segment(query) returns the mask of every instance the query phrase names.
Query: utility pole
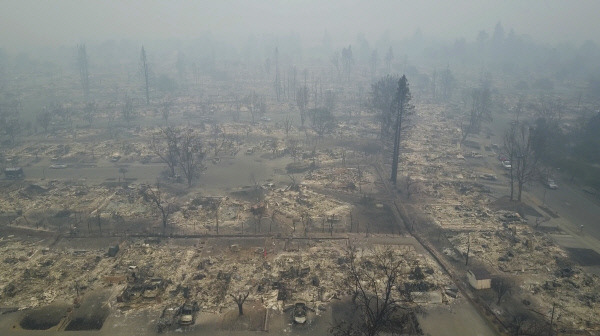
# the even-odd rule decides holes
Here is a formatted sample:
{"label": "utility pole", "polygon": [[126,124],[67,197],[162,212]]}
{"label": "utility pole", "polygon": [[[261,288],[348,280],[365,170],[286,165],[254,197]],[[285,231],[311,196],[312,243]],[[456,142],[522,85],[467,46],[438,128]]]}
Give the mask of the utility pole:
{"label": "utility pole", "polygon": [[220,201],[216,208],[216,233],[218,236],[219,232],[219,213]]}
{"label": "utility pole", "polygon": [[466,257],[466,261],[465,265],[467,266],[468,265],[470,249],[470,232],[468,235],[468,243]]}
{"label": "utility pole", "polygon": [[550,327],[550,335],[553,335],[553,326],[555,311],[556,304],[554,301],[552,308],[551,316]]}

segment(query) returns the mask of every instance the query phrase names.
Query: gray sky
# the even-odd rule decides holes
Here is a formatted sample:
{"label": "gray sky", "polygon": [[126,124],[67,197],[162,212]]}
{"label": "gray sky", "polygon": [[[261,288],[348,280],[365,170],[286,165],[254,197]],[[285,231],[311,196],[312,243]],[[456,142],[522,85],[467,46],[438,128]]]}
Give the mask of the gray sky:
{"label": "gray sky", "polygon": [[24,46],[62,44],[71,45],[81,42],[125,38],[139,40],[158,38],[193,38],[207,31],[217,37],[244,37],[252,33],[258,36],[263,34],[280,35],[296,32],[302,37],[304,46],[319,43],[325,30],[342,44],[353,43],[358,32],[364,32],[368,40],[377,39],[384,31],[389,30],[393,39],[411,36],[419,27],[425,36],[453,39],[461,36],[473,41],[479,29],[486,29],[491,36],[495,23],[501,20],[506,32],[513,27],[518,34],[527,34],[540,41],[554,43],[569,40],[579,43],[588,39],[597,41],[600,34],[600,0],[582,0],[572,1],[562,0],[516,1],[454,0],[439,1],[419,0],[375,0],[371,1],[349,0],[340,1],[324,0],[253,0],[171,1],[59,0],[47,1],[37,0],[0,0],[0,46],[13,50]]}

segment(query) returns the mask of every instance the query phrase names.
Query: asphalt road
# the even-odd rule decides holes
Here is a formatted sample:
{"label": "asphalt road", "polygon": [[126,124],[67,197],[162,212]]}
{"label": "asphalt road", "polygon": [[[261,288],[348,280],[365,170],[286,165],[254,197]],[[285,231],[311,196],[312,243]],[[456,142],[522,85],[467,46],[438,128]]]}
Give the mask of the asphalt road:
{"label": "asphalt road", "polygon": [[[234,157],[224,157],[219,163],[214,164],[209,160],[205,160],[206,169],[202,174],[196,184],[202,187],[203,192],[221,194],[227,190],[231,190],[244,186],[253,185],[254,182],[263,183],[268,180],[274,182],[289,183],[290,179],[287,175],[275,173],[278,171],[285,171],[286,165],[292,161],[290,157],[268,158],[263,158],[261,153],[251,155],[239,154]],[[88,184],[93,185],[108,181],[119,181],[125,178],[138,183],[154,184],[162,171],[166,170],[166,165],[162,163],[152,163],[144,164],[137,162],[130,163],[124,162],[118,162],[114,163],[107,160],[99,160],[94,165],[86,166],[69,165],[65,168],[57,169],[49,168],[54,162],[47,159],[28,165],[24,165],[25,179],[30,181],[43,180],[49,181],[54,180],[82,182]],[[127,171],[124,176],[119,171],[119,167],[126,167]]]}
{"label": "asphalt road", "polygon": [[587,195],[577,186],[575,186],[564,180],[559,178],[557,182],[559,189],[553,190],[547,188],[540,183],[535,183],[529,188],[530,192],[560,216],[567,220],[571,230],[579,232],[581,224],[583,227],[583,233],[588,234],[600,240],[600,206]]}
{"label": "asphalt road", "polygon": [[[558,216],[558,218],[552,218],[542,225],[559,227],[566,234],[560,235],[553,235],[558,244],[564,247],[592,248],[600,254],[600,202],[584,192],[580,187],[573,184],[566,178],[557,173],[553,176],[559,188],[554,191],[546,187],[538,180],[528,183],[525,187],[523,199],[526,203],[535,206],[542,206],[548,208]],[[504,115],[495,118],[494,123],[491,127],[493,134],[492,138],[479,141],[482,146],[494,143],[501,145],[504,132],[509,126],[509,115]],[[491,165],[498,175],[498,182],[504,182],[506,186],[506,194],[508,194],[508,178],[504,176],[504,171],[496,157],[488,156],[486,160],[486,166]],[[540,211],[544,216],[551,217],[541,209]]]}

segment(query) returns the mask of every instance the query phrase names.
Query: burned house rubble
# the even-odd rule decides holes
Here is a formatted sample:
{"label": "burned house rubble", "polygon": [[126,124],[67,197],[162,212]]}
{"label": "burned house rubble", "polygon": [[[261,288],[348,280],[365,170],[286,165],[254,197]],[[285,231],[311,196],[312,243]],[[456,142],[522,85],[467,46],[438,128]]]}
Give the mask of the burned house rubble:
{"label": "burned house rubble", "polygon": [[[591,41],[577,48],[569,44],[554,48],[534,44],[511,29],[507,36],[499,22],[491,36],[482,29],[473,42],[460,38],[450,44],[433,43],[418,30],[413,37],[393,41],[391,32],[370,43],[362,32],[354,42],[332,42],[326,28],[322,43],[302,49],[299,35],[256,34],[238,48],[212,33],[189,40],[131,41],[124,37],[99,44],[17,53],[0,47],[0,335],[86,331],[101,335],[164,334],[248,335],[252,334],[379,335],[600,335],[600,235],[595,218],[600,215],[600,158],[598,147],[600,77],[593,74],[600,52]],[[524,48],[522,55],[505,51],[508,46]],[[262,17],[247,26],[265,23]],[[523,68],[516,60],[534,64]]]}

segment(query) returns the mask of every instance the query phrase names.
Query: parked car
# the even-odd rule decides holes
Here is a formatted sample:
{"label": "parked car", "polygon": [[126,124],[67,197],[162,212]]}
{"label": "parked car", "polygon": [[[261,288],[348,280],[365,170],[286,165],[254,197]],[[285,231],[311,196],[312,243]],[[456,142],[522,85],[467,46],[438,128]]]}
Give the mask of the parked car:
{"label": "parked car", "polygon": [[502,164],[503,168],[507,169],[507,170],[512,168],[511,161],[507,160],[503,160],[505,161],[502,161]]}
{"label": "parked car", "polygon": [[548,178],[545,184],[548,188],[553,190],[558,189],[558,186],[554,180],[550,178]]}
{"label": "parked car", "polygon": [[165,307],[160,317],[157,322],[157,330],[160,334],[161,333],[168,328],[172,326],[180,312],[181,307]]}
{"label": "parked car", "polygon": [[299,302],[294,305],[293,315],[293,319],[295,323],[299,324],[303,324],[306,322],[307,318],[307,312],[308,308],[307,308],[305,303],[301,302]]}
{"label": "parked car", "polygon": [[198,304],[194,302],[193,304],[187,303],[184,304],[181,308],[181,314],[179,320],[179,324],[182,325],[190,325],[194,324],[196,316],[196,313],[199,309]]}
{"label": "parked car", "polygon": [[57,164],[53,164],[49,167],[52,169],[64,169],[68,167],[66,164],[65,164],[55,163]]}
{"label": "parked car", "polygon": [[4,169],[4,173],[7,179],[19,179],[24,177],[24,173],[22,168],[20,167],[8,167]]}
{"label": "parked car", "polygon": [[487,173],[485,173],[480,175],[480,178],[486,180],[497,180],[497,179],[496,175],[491,174]]}
{"label": "parked car", "polygon": [[145,287],[142,296],[146,299],[154,299],[160,294],[161,290],[164,286],[164,281],[160,278],[152,278],[149,283],[145,284]]}

